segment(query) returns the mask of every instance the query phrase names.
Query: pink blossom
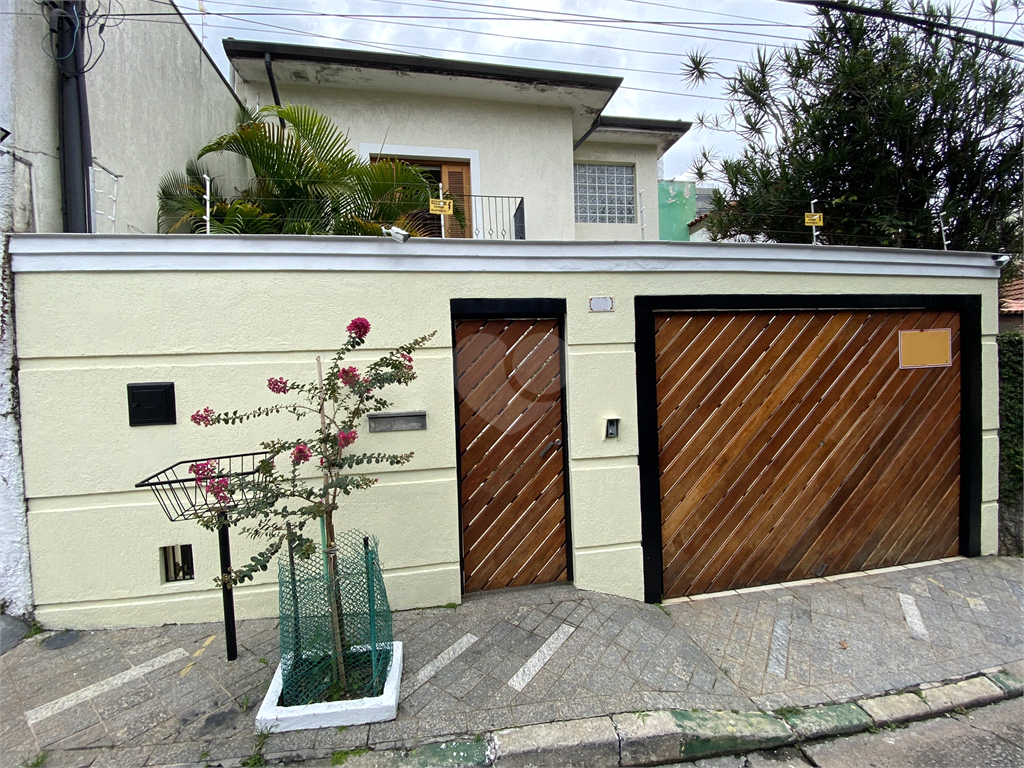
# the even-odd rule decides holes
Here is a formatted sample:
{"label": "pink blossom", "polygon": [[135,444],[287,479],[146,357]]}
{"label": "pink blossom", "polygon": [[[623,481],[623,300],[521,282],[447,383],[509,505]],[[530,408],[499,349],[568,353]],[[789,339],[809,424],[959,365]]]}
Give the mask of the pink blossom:
{"label": "pink blossom", "polygon": [[312,453],[306,444],[298,444],[293,450],[291,454],[291,458],[293,465],[304,463],[312,457]]}
{"label": "pink blossom", "polygon": [[197,411],[190,417],[192,422],[197,425],[206,426],[210,426],[213,422],[213,417],[217,414],[209,407],[205,407],[202,409]]}
{"label": "pink blossom", "polygon": [[219,503],[224,504],[230,502],[230,497],[227,491],[229,483],[228,478],[223,477],[208,480],[205,487],[206,491],[212,495]]}
{"label": "pink blossom", "polygon": [[196,477],[197,482],[211,478],[216,472],[218,468],[216,460],[212,460],[194,463],[190,465],[188,469],[189,473]]}
{"label": "pink blossom", "polygon": [[345,448],[354,443],[358,436],[356,430],[346,431],[343,430],[338,433],[337,439],[340,448]]}
{"label": "pink blossom", "polygon": [[288,383],[286,379],[280,377],[278,378],[269,378],[267,382],[268,389],[272,392],[278,394],[285,394],[288,390]]}
{"label": "pink blossom", "polygon": [[357,317],[352,320],[346,329],[350,336],[360,340],[366,337],[370,330],[370,324],[368,320],[361,317]]}
{"label": "pink blossom", "polygon": [[351,366],[340,369],[338,373],[338,377],[343,385],[351,387],[360,382],[359,372],[357,368],[353,366]]}
{"label": "pink blossom", "polygon": [[400,353],[400,357],[403,362],[403,368],[407,371],[413,370],[413,360],[412,356],[405,353]]}

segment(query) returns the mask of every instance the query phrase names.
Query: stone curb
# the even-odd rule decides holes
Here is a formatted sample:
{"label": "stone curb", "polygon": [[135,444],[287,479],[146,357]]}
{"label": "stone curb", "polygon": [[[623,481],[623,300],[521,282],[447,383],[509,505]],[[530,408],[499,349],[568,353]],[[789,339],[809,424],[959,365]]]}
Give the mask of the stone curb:
{"label": "stone curb", "polygon": [[[427,744],[408,750],[383,750],[361,749],[330,753],[305,750],[265,755],[267,765],[301,761],[307,766],[341,764],[349,768],[411,768],[415,766],[529,768],[558,765],[570,768],[603,768],[610,765],[643,766],[682,762],[723,755],[743,754],[799,742],[839,736],[936,716],[957,710],[977,707],[1024,695],[1024,659],[965,678],[925,684],[906,690],[839,704],[828,704],[805,708],[783,708],[774,713],[666,710],[630,713],[518,727],[483,734],[471,740],[452,740]],[[247,757],[205,763],[183,764],[149,768],[237,768]]]}

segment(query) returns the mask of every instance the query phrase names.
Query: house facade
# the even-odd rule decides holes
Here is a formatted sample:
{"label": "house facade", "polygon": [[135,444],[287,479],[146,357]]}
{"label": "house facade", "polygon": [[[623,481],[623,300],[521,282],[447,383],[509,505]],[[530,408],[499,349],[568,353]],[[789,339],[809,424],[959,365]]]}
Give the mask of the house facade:
{"label": "house facade", "polygon": [[[370,319],[370,343],[348,359],[358,367],[415,336],[438,331],[416,358],[418,381],[394,393],[394,413],[415,414],[425,429],[376,431],[361,423],[356,450],[416,453],[409,465],[375,471],[379,485],[346,498],[337,525],[378,535],[389,598],[398,609],[456,603],[468,592],[564,580],[583,588],[651,601],[996,550],[998,431],[996,353],[998,271],[988,254],[730,243],[561,242],[309,237],[17,235],[12,238],[29,539],[37,616],[48,627],[95,627],[217,620],[220,610],[216,535],[190,522],[170,522],[140,480],[179,461],[258,450],[262,439],[294,435],[294,419],[205,429],[187,419],[200,408],[239,410],[275,403],[266,379],[311,380],[317,355],[331,355],[352,316]],[[172,385],[176,416],[159,424],[131,426],[127,385]],[[278,611],[274,572],[234,590],[239,617],[270,616]],[[259,547],[232,528],[233,557],[244,563]],[[190,579],[177,579],[165,564],[189,549]]]}
{"label": "house facade", "polygon": [[478,239],[517,239],[517,220],[522,240],[658,240],[658,160],[691,126],[685,122],[607,116],[602,112],[621,83],[622,78],[398,55],[227,39],[223,45],[233,68],[235,89],[249,105],[273,104],[276,99],[310,105],[331,117],[347,133],[351,145],[364,158],[395,157],[413,162],[437,174],[437,182],[449,193],[466,200],[468,226],[461,236]]}

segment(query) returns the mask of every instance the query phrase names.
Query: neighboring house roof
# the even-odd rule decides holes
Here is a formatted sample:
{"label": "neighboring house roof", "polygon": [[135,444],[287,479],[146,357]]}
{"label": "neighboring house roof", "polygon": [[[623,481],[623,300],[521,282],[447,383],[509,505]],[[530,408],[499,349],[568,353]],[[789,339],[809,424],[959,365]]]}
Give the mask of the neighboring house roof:
{"label": "neighboring house roof", "polygon": [[677,142],[690,128],[692,124],[681,120],[666,120],[598,115],[594,121],[590,130],[581,138],[575,142],[574,149],[589,138],[599,141],[611,143],[636,143],[638,137],[644,143],[650,143],[653,139],[658,145],[659,155],[663,154]]}
{"label": "neighboring house roof", "polygon": [[1005,314],[1024,314],[1024,277],[1019,277],[1000,287],[1000,313]]}
{"label": "neighboring house roof", "polygon": [[266,42],[227,39],[223,41],[225,53],[239,77],[250,82],[267,81],[266,55],[272,60],[276,80],[294,86],[315,85],[393,93],[403,93],[523,103],[568,108],[572,111],[573,139],[576,146],[592,136],[597,140],[615,143],[657,143],[662,154],[692,127],[689,122],[603,116],[602,111],[622,83],[619,77],[434,58]]}

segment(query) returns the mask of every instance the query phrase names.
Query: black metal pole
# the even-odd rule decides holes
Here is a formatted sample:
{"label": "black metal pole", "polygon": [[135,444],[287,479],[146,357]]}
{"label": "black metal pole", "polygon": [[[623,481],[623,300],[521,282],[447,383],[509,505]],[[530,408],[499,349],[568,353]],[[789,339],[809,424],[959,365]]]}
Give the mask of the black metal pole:
{"label": "black metal pole", "polygon": [[222,577],[222,592],[227,660],[232,661],[237,659],[237,647],[235,627],[235,619],[232,587],[226,576],[231,572],[231,560],[229,540],[229,524],[225,515],[221,514],[218,530],[220,557],[220,565]]}

